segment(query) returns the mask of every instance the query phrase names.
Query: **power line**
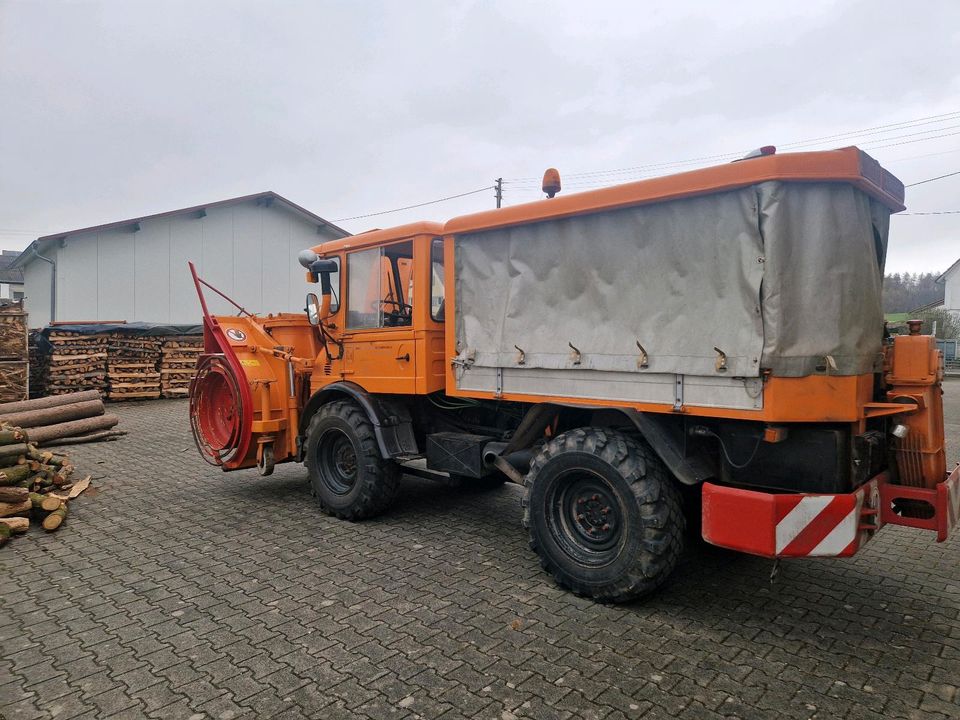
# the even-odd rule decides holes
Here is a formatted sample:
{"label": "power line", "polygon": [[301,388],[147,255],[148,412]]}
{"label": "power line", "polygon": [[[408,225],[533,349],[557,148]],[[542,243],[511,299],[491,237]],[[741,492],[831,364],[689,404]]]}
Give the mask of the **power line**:
{"label": "power line", "polygon": [[[778,147],[784,148],[818,144],[831,140],[859,137],[866,135],[886,134],[893,130],[942,123],[952,119],[960,118],[960,110],[938,115],[927,116],[890,124],[861,129],[838,134],[787,143],[777,143]],[[738,151],[668,162],[664,162],[616,169],[602,170],[568,174],[568,178],[585,178],[599,176],[635,173],[639,171],[660,169],[716,160],[736,159],[748,151]],[[867,142],[881,142],[931,133],[940,132],[957,126],[941,127],[900,136],[876,138]],[[512,178],[504,182],[516,184],[538,180],[534,177]],[[908,143],[893,143],[897,145]]]}
{"label": "power line", "polygon": [[393,209],[354,216],[336,219],[331,222],[339,222],[376,216],[398,212],[421,207],[471,195],[494,189],[494,186],[487,186],[482,188],[429,201]]}
{"label": "power line", "polygon": [[960,214],[960,210],[951,210],[947,211],[939,211],[917,212],[908,212],[898,213],[898,216],[926,216],[945,215]]}
{"label": "power line", "polygon": [[927,179],[906,185],[904,187],[912,187],[924,184],[938,180],[958,175],[960,175],[960,171],[956,171],[947,174]]}

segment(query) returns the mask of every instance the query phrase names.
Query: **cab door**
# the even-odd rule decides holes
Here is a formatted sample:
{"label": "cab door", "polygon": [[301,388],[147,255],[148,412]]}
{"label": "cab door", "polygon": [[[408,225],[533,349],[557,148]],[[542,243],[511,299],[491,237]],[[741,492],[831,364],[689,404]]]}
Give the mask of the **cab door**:
{"label": "cab door", "polygon": [[406,241],[352,252],[346,254],[346,300],[345,325],[342,337],[344,352],[341,372],[345,380],[357,383],[372,393],[412,394],[416,392],[416,350],[414,326],[414,279],[413,242]]}

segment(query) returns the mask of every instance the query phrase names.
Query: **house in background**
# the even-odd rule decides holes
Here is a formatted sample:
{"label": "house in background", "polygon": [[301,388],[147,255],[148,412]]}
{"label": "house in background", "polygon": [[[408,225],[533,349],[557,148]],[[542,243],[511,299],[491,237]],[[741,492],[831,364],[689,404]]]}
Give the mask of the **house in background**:
{"label": "house in background", "polygon": [[[32,243],[12,262],[13,269],[22,273],[30,327],[43,327],[52,321],[75,322],[113,320],[167,324],[200,324],[201,311],[187,263],[192,260],[201,276],[251,312],[302,312],[309,287],[296,255],[303,249],[351,234],[275,193],[271,191],[40,237]],[[211,313],[232,314],[237,310],[213,293],[206,294]]]}
{"label": "house in background", "polygon": [[960,258],[942,274],[936,280],[936,284],[944,284],[944,295],[943,308],[960,317]]}
{"label": "house in background", "polygon": [[21,268],[12,266],[21,253],[17,251],[2,250],[0,254],[0,300],[20,300],[24,298],[24,285],[23,272]]}

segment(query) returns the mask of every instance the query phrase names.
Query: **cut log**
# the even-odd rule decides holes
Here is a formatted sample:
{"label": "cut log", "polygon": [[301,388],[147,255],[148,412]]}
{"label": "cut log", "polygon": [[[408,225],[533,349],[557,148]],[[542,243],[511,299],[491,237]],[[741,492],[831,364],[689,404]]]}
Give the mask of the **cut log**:
{"label": "cut log", "polygon": [[[31,439],[40,444],[61,438],[83,435],[98,431],[110,429],[119,423],[119,416],[109,414],[96,417],[71,421],[43,427],[35,428],[31,433]],[[4,448],[0,445],[0,454]]]}
{"label": "cut log", "polygon": [[28,499],[18,503],[0,503],[0,517],[7,517],[25,512],[27,512],[32,509],[33,505],[32,500]]}
{"label": "cut log", "polygon": [[101,399],[101,394],[96,390],[86,391],[17,402],[6,403],[0,404],[0,416],[21,412],[72,404],[80,402]]}
{"label": "cut log", "polygon": [[52,440],[44,443],[45,447],[61,446],[66,445],[79,444],[91,442],[116,440],[120,437],[127,435],[127,431],[115,430],[106,430],[83,435],[60,439]]}
{"label": "cut log", "polygon": [[33,473],[28,464],[18,464],[11,467],[0,469],[0,486],[5,485],[13,485],[29,478]]}
{"label": "cut log", "polygon": [[[28,453],[28,446],[24,443],[15,443],[7,445],[0,445],[0,458],[4,458],[24,456]],[[4,463],[4,459],[0,459],[0,463]]]}
{"label": "cut log", "polygon": [[20,503],[24,500],[29,498],[29,492],[26,488],[14,487],[0,487],[0,502],[13,503]]}
{"label": "cut log", "polygon": [[41,502],[40,509],[47,512],[51,512],[58,509],[61,504],[61,500],[57,498],[46,496]]}
{"label": "cut log", "polygon": [[28,518],[22,517],[12,517],[8,518],[0,518],[0,524],[9,527],[12,533],[25,533],[29,528],[30,522]]}
{"label": "cut log", "polygon": [[35,492],[31,492],[29,496],[29,500],[31,503],[31,508],[36,510],[40,510],[43,502],[46,498],[46,496]]}
{"label": "cut log", "polygon": [[104,406],[101,400],[93,400],[48,408],[26,411],[0,416],[0,421],[9,423],[21,428],[30,428],[55,424],[73,420],[97,416],[104,414]]}
{"label": "cut log", "polygon": [[0,431],[0,445],[5,445],[17,443],[23,443],[28,442],[27,438],[27,434],[18,428],[15,428],[10,430],[4,430]]}
{"label": "cut log", "polygon": [[12,528],[4,524],[0,526],[0,546],[4,545],[9,539],[12,533]]}
{"label": "cut log", "polygon": [[60,527],[67,514],[67,504],[61,501],[58,508],[53,511],[43,520],[42,525],[46,531],[53,531]]}

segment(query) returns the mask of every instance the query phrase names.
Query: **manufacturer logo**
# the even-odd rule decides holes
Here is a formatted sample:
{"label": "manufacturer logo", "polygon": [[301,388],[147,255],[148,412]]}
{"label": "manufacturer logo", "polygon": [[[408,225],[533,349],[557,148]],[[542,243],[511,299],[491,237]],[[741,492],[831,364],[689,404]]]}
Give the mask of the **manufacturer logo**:
{"label": "manufacturer logo", "polygon": [[226,336],[231,340],[235,342],[242,342],[246,340],[246,335],[243,331],[238,329],[231,328],[226,331]]}

